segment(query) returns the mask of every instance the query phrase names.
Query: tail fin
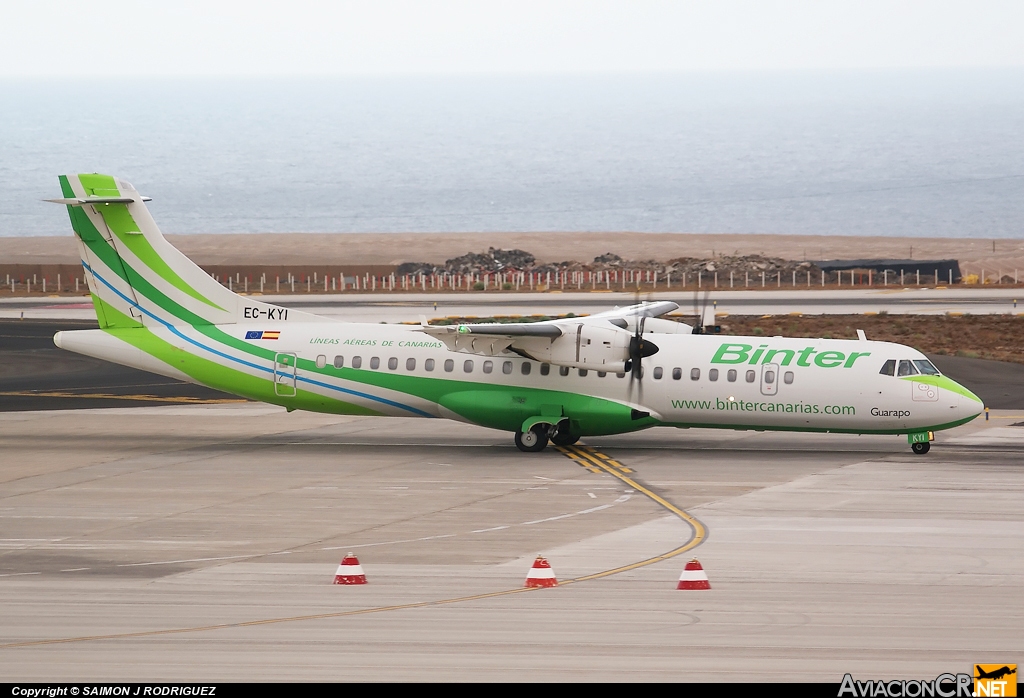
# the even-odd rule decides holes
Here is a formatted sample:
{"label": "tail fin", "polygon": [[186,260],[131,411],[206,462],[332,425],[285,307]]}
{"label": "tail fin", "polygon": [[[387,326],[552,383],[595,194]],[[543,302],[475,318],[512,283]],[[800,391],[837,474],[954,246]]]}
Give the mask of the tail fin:
{"label": "tail fin", "polygon": [[236,295],[220,284],[165,240],[145,206],[146,197],[142,197],[131,184],[106,174],[60,175],[63,199],[49,200],[67,205],[101,328],[165,325],[202,325],[236,323],[245,318],[279,320],[320,320],[317,316],[287,310]]}

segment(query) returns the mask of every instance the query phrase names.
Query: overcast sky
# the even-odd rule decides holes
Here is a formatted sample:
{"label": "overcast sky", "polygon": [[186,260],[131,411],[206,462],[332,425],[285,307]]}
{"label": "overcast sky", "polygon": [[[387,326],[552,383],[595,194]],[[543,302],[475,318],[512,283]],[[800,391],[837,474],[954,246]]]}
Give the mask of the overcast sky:
{"label": "overcast sky", "polygon": [[1024,3],[1019,0],[708,0],[704,2],[638,0],[534,1],[488,2],[484,0],[362,0],[355,2],[336,0],[105,0],[97,4],[71,0],[36,0],[5,3],[0,29],[0,76],[226,75],[331,75],[437,73],[761,70],[1024,66]]}

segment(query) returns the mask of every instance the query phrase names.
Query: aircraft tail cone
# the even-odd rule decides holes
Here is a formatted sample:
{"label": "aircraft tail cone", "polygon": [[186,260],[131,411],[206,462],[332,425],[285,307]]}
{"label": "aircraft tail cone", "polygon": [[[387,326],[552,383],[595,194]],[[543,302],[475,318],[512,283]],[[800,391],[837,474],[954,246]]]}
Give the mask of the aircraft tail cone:
{"label": "aircraft tail cone", "polygon": [[685,568],[681,574],[677,587],[678,590],[688,590],[711,589],[710,584],[706,573],[698,560],[694,558],[686,564]]}
{"label": "aircraft tail cone", "polygon": [[342,560],[337,569],[333,584],[348,585],[354,585],[367,584],[367,580],[362,567],[357,557],[352,553],[348,553]]}
{"label": "aircraft tail cone", "polygon": [[528,588],[543,587],[556,587],[558,583],[552,568],[546,559],[542,556],[538,555],[527,575],[524,586]]}

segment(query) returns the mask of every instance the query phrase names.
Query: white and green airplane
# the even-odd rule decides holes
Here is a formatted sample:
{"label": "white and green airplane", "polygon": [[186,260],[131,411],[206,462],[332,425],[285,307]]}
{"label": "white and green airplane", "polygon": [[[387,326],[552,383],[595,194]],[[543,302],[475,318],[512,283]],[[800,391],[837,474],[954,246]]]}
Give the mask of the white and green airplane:
{"label": "white and green airplane", "polygon": [[585,436],[619,434],[656,426],[906,435],[915,453],[927,453],[934,432],[964,424],[984,411],[979,397],[939,372],[921,352],[898,344],[860,340],[743,337],[701,333],[687,325],[659,317],[679,307],[670,301],[641,304],[585,317],[532,323],[441,326],[344,323],[238,295],[219,284],[164,239],[135,188],[123,180],[98,173],[60,176],[63,198],[50,200],[67,205],[101,329],[58,332],[53,339],[57,347],[287,408],[341,414],[455,419],[515,433],[515,444],[523,451],[541,451],[550,442],[566,446]]}

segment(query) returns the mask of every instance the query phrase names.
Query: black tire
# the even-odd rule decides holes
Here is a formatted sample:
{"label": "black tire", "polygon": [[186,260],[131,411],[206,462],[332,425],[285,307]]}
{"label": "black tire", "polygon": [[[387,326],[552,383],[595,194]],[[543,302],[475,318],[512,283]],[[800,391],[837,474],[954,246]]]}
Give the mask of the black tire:
{"label": "black tire", "polygon": [[515,443],[518,449],[524,452],[539,452],[545,449],[548,444],[547,428],[543,425],[536,425],[528,432],[517,432],[514,437]]}
{"label": "black tire", "polygon": [[553,445],[560,446],[569,446],[578,442],[581,437],[578,435],[573,435],[568,432],[557,432],[550,440]]}
{"label": "black tire", "polygon": [[912,449],[914,453],[919,455],[923,455],[928,453],[930,449],[930,442],[917,442],[912,445]]}

